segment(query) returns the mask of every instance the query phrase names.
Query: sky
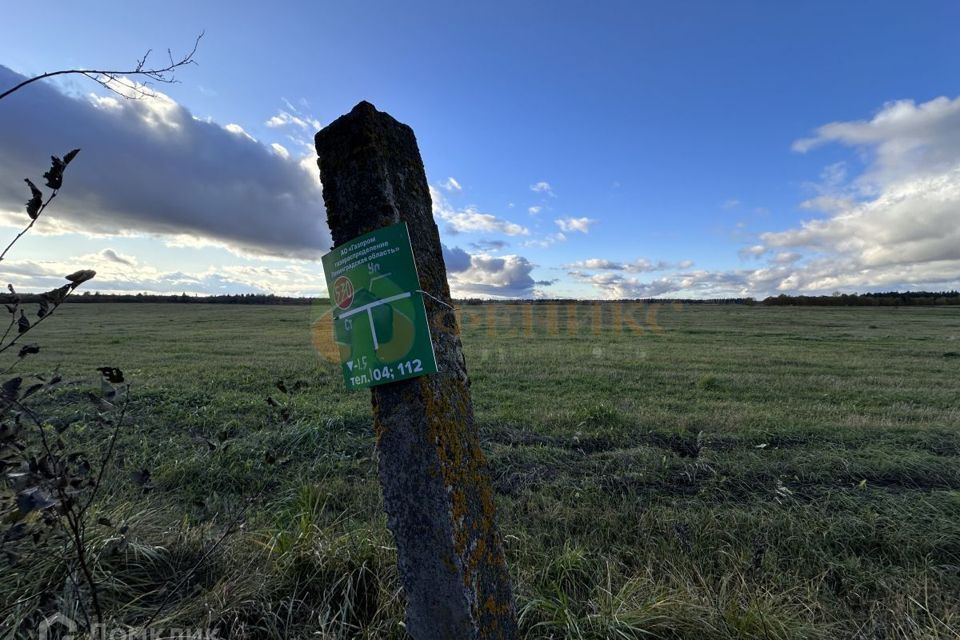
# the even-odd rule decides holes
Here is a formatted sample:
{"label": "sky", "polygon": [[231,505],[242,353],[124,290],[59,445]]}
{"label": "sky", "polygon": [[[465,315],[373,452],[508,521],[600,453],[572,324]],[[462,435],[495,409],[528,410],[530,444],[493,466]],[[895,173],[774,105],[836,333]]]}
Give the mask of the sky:
{"label": "sky", "polygon": [[466,297],[701,298],[960,288],[960,48],[955,46],[960,4],[951,1],[667,2],[188,2],[169,0],[161,5],[116,1],[68,2],[10,3],[0,30],[0,91],[38,73],[70,67],[128,69],[150,48],[152,61],[185,52],[203,31],[194,66],[178,70],[176,84],[154,85],[151,98],[127,100],[78,75],[37,83],[0,100],[0,224],[11,239],[26,223],[27,176],[39,183],[51,155],[81,147],[56,201],[0,266],[0,277],[25,291],[49,288],[80,267],[99,271],[87,288],[104,292],[327,294],[319,257],[331,249],[312,139],[314,133],[364,99],[413,127],[421,147],[454,295]]}

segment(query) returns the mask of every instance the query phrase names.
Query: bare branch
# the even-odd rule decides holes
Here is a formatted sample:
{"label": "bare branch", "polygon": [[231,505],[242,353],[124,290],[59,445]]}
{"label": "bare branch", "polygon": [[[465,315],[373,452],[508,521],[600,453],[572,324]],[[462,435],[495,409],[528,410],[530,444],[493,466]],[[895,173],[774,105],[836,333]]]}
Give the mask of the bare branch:
{"label": "bare branch", "polygon": [[[146,68],[148,58],[152,50],[148,50],[137,62],[133,69],[125,70],[71,69],[48,72],[25,80],[0,94],[1,99],[36,81],[56,76],[71,74],[82,75],[97,82],[106,88],[125,98],[139,98],[152,95],[149,91],[150,82],[169,84],[178,82],[175,77],[176,70],[187,65],[197,64],[194,57],[205,32],[202,31],[197,37],[191,50],[178,60],[174,60],[168,49],[169,62],[167,66]],[[127,76],[137,76],[145,79],[145,83],[125,86],[133,91],[133,95],[127,95],[110,86],[111,83],[120,82],[120,78]]]}
{"label": "bare branch", "polygon": [[63,296],[62,300],[54,305],[47,313],[47,314],[33,322],[27,330],[14,336],[9,342],[0,346],[0,353],[6,351],[13,346],[30,331],[54,314],[59,307],[68,296],[74,291],[76,287],[71,287]]}
{"label": "bare branch", "polygon": [[114,428],[109,443],[108,448],[101,461],[97,477],[86,502],[81,508],[79,512],[80,516],[83,517],[95,499],[100,489],[107,468],[111,461],[120,429],[126,416],[127,409],[129,405],[129,383],[124,389],[124,403],[118,417],[115,421]]}
{"label": "bare branch", "polygon": [[179,593],[181,589],[200,567],[237,528],[250,506],[264,493],[266,486],[264,486],[252,497],[248,499],[243,507],[211,547],[207,549],[177,583],[173,588],[169,588],[169,583],[165,585],[166,591],[165,597],[144,624],[140,628],[145,630],[149,628],[165,608],[174,594]]}

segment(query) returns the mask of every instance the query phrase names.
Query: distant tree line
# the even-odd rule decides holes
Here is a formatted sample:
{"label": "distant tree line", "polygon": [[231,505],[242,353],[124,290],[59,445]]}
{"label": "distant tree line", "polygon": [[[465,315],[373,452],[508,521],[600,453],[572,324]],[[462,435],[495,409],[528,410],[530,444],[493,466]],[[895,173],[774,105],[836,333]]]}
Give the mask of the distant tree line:
{"label": "distant tree line", "polygon": [[889,292],[854,294],[844,294],[836,293],[832,295],[812,296],[790,296],[782,294],[775,297],[769,297],[763,300],[762,304],[770,306],[877,306],[931,306],[960,305],[960,292],[955,290],[942,292]]}

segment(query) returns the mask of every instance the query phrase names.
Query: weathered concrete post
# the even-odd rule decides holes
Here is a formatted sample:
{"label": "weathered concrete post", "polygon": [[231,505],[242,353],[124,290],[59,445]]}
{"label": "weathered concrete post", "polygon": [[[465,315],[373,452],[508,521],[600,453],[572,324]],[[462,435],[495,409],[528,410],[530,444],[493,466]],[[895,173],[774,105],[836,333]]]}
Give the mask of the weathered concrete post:
{"label": "weathered concrete post", "polygon": [[[469,383],[457,322],[452,309],[425,297],[439,373],[374,387],[371,391],[379,461],[379,474],[388,520],[398,548],[398,566],[407,601],[407,630],[416,639],[516,638],[518,634],[509,576],[494,516],[494,500],[474,422]],[[364,101],[315,135],[328,222],[336,246],[369,231],[406,221],[419,275],[421,289],[449,304],[450,294],[437,226],[433,220],[431,199],[421,157],[412,129]]]}

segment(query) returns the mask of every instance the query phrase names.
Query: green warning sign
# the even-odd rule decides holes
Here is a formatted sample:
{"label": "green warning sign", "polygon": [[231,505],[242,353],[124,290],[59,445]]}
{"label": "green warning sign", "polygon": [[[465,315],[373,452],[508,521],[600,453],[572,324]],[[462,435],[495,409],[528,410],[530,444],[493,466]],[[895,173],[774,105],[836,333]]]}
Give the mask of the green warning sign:
{"label": "green warning sign", "polygon": [[373,386],[437,372],[437,367],[418,276],[406,224],[401,223],[379,229],[346,242],[323,257],[322,261],[333,311],[334,335],[347,388],[352,389]]}

